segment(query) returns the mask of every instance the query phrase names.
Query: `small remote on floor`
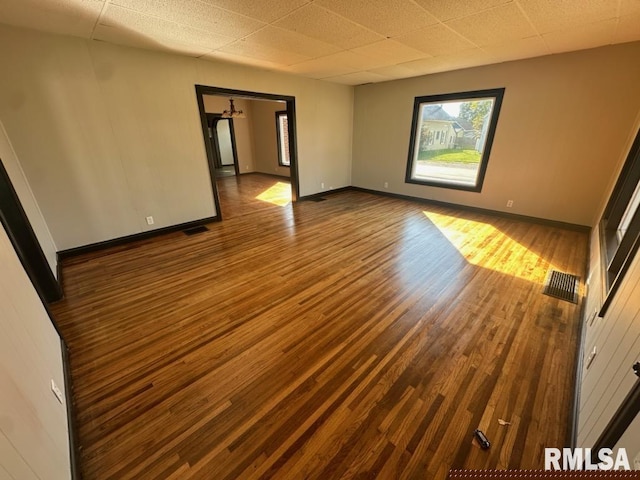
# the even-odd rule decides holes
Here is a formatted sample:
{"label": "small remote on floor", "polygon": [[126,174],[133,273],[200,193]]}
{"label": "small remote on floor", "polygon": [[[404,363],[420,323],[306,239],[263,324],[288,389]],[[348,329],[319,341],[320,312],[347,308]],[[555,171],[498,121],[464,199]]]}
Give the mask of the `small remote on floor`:
{"label": "small remote on floor", "polygon": [[482,449],[489,449],[491,444],[486,436],[481,430],[477,429],[474,432],[474,436],[478,441]]}

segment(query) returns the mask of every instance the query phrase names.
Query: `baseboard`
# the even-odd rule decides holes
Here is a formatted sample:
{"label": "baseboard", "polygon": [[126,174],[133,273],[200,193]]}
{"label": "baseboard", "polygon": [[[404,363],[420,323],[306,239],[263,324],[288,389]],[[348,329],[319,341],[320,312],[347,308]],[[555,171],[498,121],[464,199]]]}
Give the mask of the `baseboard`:
{"label": "baseboard", "polygon": [[66,397],[66,405],[69,441],[69,449],[71,472],[71,476],[72,480],[78,480],[82,479],[79,461],[80,460],[79,445],[77,437],[77,433],[75,417],[75,410],[73,400],[73,386],[69,355],[69,351],[63,339],[61,339],[61,346],[63,366],[64,382]]}
{"label": "baseboard", "polygon": [[522,221],[575,231],[586,233],[591,231],[591,227],[587,226],[552,220],[510,213],[494,210],[445,202],[437,200],[392,193],[352,186],[347,188],[352,190],[411,201],[425,204],[441,206],[461,210],[488,215]]}
{"label": "baseboard", "polygon": [[183,230],[194,227],[218,221],[220,221],[220,215],[213,217],[209,217],[193,221],[148,231],[91,244],[60,251],[57,254],[59,262],[65,259],[80,255],[94,252],[113,247],[124,245],[132,242],[151,238],[165,234]]}
{"label": "baseboard", "polygon": [[354,190],[355,187],[348,186],[317,193],[301,197],[297,200],[302,201],[313,200],[319,198],[338,193]]}

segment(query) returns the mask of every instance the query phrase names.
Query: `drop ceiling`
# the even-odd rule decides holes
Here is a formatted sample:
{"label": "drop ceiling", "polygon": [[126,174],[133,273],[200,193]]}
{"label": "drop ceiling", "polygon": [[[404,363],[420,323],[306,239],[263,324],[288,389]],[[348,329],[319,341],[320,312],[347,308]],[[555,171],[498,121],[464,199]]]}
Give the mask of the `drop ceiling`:
{"label": "drop ceiling", "polygon": [[475,66],[640,40],[640,0],[0,0],[0,23],[118,44],[176,53],[198,58],[226,61],[350,85],[377,82]]}

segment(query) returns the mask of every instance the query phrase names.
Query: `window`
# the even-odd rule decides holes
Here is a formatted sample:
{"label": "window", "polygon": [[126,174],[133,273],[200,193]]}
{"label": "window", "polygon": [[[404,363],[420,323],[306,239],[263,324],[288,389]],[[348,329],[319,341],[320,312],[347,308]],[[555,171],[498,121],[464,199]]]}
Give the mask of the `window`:
{"label": "window", "polygon": [[290,165],[289,146],[288,123],[287,111],[278,111],[276,114],[277,141],[278,145],[278,161],[279,165],[289,167]]}
{"label": "window", "polygon": [[[497,89],[419,97],[415,97],[411,137],[405,182],[480,192],[482,187],[505,88]],[[445,141],[449,134],[449,142]]]}
{"label": "window", "polygon": [[601,253],[603,264],[603,282],[605,293],[605,299],[599,315],[603,317],[640,244],[640,130],[632,146],[600,222]]}

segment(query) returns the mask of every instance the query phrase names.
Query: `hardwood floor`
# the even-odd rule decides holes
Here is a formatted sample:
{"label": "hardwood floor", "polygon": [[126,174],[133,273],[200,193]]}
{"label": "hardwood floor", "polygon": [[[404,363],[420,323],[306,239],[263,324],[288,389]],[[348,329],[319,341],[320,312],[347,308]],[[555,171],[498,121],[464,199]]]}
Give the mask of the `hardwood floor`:
{"label": "hardwood floor", "polygon": [[[587,234],[349,191],[326,196],[327,200],[259,210],[209,225],[210,231],[189,237],[177,232],[97,255],[74,258],[64,264],[65,300],[52,307],[70,350],[84,479],[445,479],[450,468],[542,468],[544,447],[565,447],[572,397],[579,306],[541,294],[542,283],[550,267],[585,278]],[[481,450],[471,436],[480,427],[492,442],[490,450]]]}
{"label": "hardwood floor", "polygon": [[262,210],[277,209],[291,202],[291,186],[288,178],[256,173],[222,177],[216,179],[224,220],[256,212]]}

